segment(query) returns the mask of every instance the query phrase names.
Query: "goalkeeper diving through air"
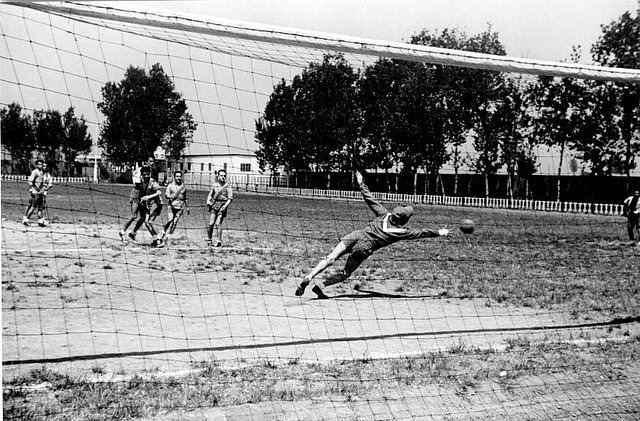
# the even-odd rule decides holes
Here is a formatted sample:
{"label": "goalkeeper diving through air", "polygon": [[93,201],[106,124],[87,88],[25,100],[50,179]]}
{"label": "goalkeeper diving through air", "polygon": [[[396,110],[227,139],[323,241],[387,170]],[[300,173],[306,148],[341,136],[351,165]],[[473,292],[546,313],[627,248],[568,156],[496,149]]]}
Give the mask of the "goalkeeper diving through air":
{"label": "goalkeeper diving through air", "polygon": [[355,175],[364,199],[376,216],[364,229],[354,231],[344,236],[330,254],[320,261],[312,271],[308,274],[295,291],[295,296],[303,296],[306,287],[310,284],[314,277],[322,272],[343,255],[349,254],[344,269],[334,276],[330,277],[323,282],[314,286],[311,290],[320,298],[328,298],[324,293],[322,288],[345,281],[374,251],[401,240],[410,240],[429,237],[449,236],[449,230],[443,228],[438,230],[422,229],[412,229],[405,226],[413,214],[413,208],[409,206],[397,206],[390,212],[382,205],[376,201],[366,185],[360,172],[356,172]]}

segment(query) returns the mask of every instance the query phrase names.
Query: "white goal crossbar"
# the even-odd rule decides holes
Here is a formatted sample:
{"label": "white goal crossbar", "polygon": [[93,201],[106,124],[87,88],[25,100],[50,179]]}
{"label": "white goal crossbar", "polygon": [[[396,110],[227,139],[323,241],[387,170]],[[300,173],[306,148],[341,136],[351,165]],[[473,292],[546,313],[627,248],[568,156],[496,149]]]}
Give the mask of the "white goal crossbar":
{"label": "white goal crossbar", "polygon": [[[117,22],[131,26],[138,26],[146,28],[159,28],[163,31],[141,34],[152,38],[175,41],[167,31],[198,34],[286,46],[295,46],[368,56],[454,66],[512,73],[518,73],[633,83],[640,83],[640,70],[537,60],[423,46],[405,43],[369,39],[235,21],[143,7],[137,5],[135,9],[128,9],[120,5],[116,8],[92,3],[59,2],[55,3],[25,2],[11,2],[12,4],[81,21],[86,23],[101,24],[106,21]],[[205,49],[202,45],[195,45]]]}

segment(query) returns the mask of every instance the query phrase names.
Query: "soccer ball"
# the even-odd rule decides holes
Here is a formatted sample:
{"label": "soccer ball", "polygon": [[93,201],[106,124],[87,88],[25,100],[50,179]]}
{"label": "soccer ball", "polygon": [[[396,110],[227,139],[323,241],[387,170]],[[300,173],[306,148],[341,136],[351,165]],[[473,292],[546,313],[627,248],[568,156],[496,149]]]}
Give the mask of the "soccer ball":
{"label": "soccer ball", "polygon": [[461,221],[460,227],[460,231],[465,234],[471,234],[474,232],[475,226],[474,222],[469,219],[465,219]]}

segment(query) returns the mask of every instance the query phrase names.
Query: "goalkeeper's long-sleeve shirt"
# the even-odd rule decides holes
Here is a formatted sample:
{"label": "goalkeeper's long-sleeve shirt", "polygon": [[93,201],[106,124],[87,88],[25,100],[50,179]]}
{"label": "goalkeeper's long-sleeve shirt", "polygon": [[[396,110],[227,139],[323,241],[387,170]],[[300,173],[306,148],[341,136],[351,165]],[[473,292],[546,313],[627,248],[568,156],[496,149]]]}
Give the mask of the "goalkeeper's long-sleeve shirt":
{"label": "goalkeeper's long-sleeve shirt", "polygon": [[429,237],[438,237],[440,233],[436,230],[426,229],[414,229],[394,225],[392,215],[384,206],[375,200],[365,183],[361,183],[360,188],[364,199],[367,204],[377,216],[362,230],[370,239],[374,250],[381,248],[401,240],[410,240]]}

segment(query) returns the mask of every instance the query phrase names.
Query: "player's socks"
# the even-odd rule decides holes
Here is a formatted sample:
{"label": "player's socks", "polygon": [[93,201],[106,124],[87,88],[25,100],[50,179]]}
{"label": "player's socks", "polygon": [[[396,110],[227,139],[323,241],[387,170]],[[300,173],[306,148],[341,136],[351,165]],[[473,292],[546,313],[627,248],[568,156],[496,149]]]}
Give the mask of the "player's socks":
{"label": "player's socks", "polygon": [[312,288],[312,292],[313,292],[317,295],[318,299],[327,299],[329,298],[322,290],[318,285],[316,285]]}
{"label": "player's socks", "polygon": [[306,288],[309,284],[309,281],[305,280],[306,281],[301,282],[297,288],[295,292],[296,297],[297,296],[301,296],[303,295]]}

